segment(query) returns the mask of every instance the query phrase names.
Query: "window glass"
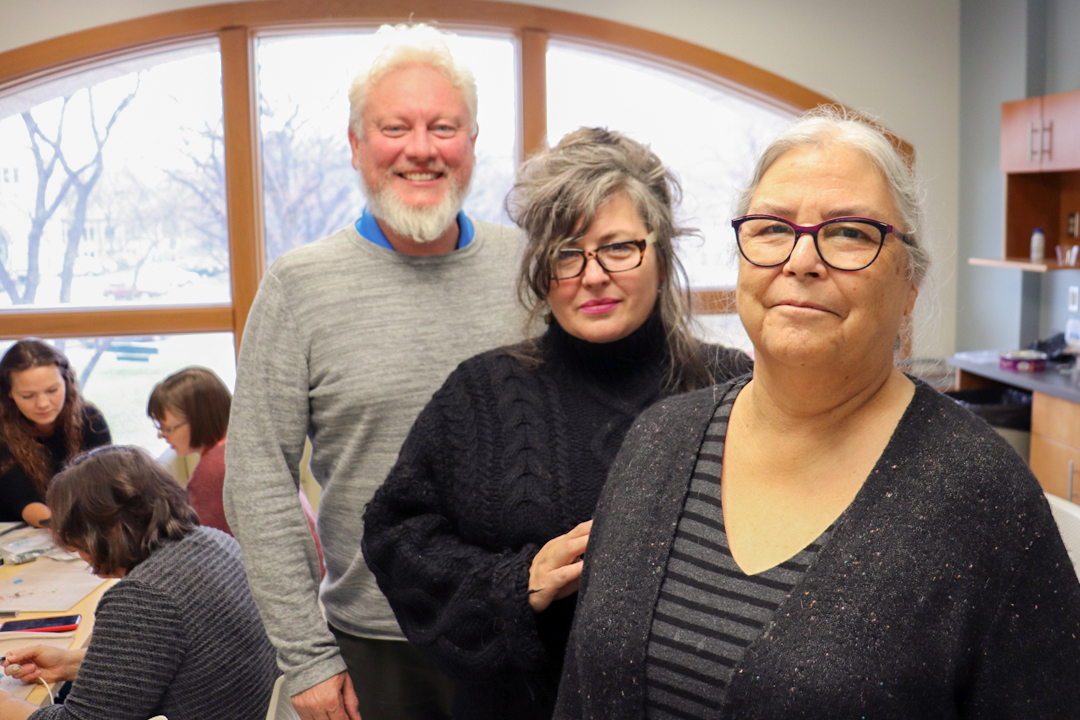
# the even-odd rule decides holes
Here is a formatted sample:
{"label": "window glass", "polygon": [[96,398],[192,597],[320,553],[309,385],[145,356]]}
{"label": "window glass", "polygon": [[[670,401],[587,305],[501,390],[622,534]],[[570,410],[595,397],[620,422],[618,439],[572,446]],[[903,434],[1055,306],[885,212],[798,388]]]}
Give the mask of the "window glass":
{"label": "window glass", "polygon": [[[259,38],[257,49],[267,265],[288,249],[319,239],[352,223],[360,216],[364,203],[347,136],[349,111],[348,90],[355,75],[370,65],[378,46],[373,31],[298,37],[270,36]],[[503,222],[503,200],[513,180],[516,153],[517,101],[514,40],[506,35],[457,35],[450,42],[454,54],[475,73],[478,89],[478,135],[472,186],[464,208],[473,219]]]}
{"label": "window glass", "polygon": [[[232,333],[94,338],[70,338],[48,340],[67,356],[78,378],[82,395],[100,409],[109,425],[114,444],[138,444],[157,458],[170,448],[165,441],[158,438],[155,427],[146,414],[146,407],[152,387],[171,373],[191,365],[205,366],[216,372],[231,390],[235,385],[235,353]],[[10,348],[14,341],[0,341],[0,357]]]}
{"label": "window glass", "polygon": [[717,289],[734,287],[737,267],[735,243],[730,224],[735,193],[748,178],[759,152],[793,115],[754,102],[716,84],[624,56],[552,40],[547,51],[547,75],[548,139],[552,146],[567,133],[582,126],[598,126],[622,132],[650,146],[679,179],[684,193],[678,221],[701,231],[701,238],[686,238],[680,243],[679,256],[686,268],[692,288]]}
{"label": "window glass", "polygon": [[230,292],[223,167],[220,56],[216,40],[165,52],[134,56],[23,87],[0,97],[0,307],[26,305],[35,307],[186,304],[229,302]]}

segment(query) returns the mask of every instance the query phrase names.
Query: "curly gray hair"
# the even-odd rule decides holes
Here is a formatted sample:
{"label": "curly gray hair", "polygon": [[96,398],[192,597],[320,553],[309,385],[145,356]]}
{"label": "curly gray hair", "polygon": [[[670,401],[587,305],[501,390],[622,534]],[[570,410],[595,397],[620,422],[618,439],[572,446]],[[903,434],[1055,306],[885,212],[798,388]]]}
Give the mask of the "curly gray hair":
{"label": "curly gray hair", "polygon": [[662,274],[655,312],[659,315],[666,331],[670,365],[668,386],[699,387],[710,385],[714,381],[702,358],[700,343],[689,333],[690,312],[685,271],[674,251],[674,239],[696,231],[675,224],[674,209],[682,197],[679,182],[648,147],[612,130],[583,127],[565,136],[555,147],[537,154],[524,164],[506,201],[508,215],[528,236],[518,282],[518,296],[528,313],[529,326],[548,309],[547,298],[553,275],[552,262],[555,253],[585,233],[604,204],[617,194],[625,194],[634,205],[647,229],[656,236],[653,246]]}

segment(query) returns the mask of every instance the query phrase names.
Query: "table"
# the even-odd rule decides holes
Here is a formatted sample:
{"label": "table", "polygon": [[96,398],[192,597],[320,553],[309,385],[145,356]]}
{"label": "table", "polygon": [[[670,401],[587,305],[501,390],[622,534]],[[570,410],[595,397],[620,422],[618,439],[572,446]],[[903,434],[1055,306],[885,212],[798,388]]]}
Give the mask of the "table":
{"label": "table", "polygon": [[[59,614],[82,614],[82,620],[70,640],[69,649],[85,648],[89,640],[93,627],[95,610],[104,592],[118,581],[117,579],[103,579],[98,588],[82,599],[68,610],[61,613],[55,611],[27,612],[20,613],[19,619],[53,616]],[[30,703],[41,705],[48,702],[48,694],[39,682],[26,698]],[[0,565],[0,581],[7,580],[27,567],[30,563],[19,565]],[[35,640],[28,638],[27,644],[33,644]],[[39,559],[32,562],[54,562]]]}

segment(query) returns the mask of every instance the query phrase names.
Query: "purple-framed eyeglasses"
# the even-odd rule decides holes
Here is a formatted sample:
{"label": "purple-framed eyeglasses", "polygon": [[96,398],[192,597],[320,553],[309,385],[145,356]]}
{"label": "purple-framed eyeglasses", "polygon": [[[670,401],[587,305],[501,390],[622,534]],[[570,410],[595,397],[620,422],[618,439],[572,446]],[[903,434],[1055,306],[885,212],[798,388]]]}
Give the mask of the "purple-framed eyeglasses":
{"label": "purple-framed eyeglasses", "polygon": [[733,220],[732,224],[741,255],[751,264],[762,267],[775,267],[788,261],[800,237],[807,234],[811,235],[818,255],[826,265],[838,270],[851,271],[864,269],[876,260],[887,236],[891,233],[906,244],[910,244],[909,238],[889,224],[864,217],[844,217],[834,218],[813,226],[801,226],[781,217],[770,215],[746,215]]}

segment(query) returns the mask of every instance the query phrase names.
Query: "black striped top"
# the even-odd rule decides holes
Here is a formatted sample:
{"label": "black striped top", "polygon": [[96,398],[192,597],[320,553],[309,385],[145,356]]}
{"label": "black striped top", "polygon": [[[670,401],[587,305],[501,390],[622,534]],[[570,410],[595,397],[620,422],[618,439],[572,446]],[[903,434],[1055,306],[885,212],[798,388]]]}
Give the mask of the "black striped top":
{"label": "black striped top", "polygon": [[646,717],[650,720],[703,718],[714,716],[725,699],[727,686],[747,647],[764,632],[777,608],[785,601],[831,533],[832,526],[806,548],[787,561],[756,575],[745,575],[733,559],[728,545],[721,507],[721,468],[728,421],[734,401],[745,382],[733,387],[716,410],[699,453],[660,592],[647,649],[646,682]]}

